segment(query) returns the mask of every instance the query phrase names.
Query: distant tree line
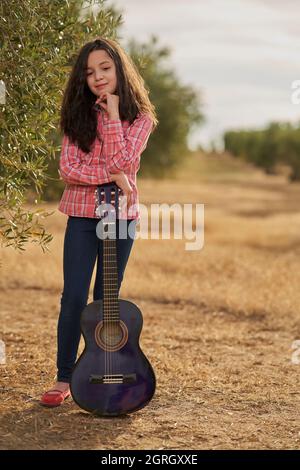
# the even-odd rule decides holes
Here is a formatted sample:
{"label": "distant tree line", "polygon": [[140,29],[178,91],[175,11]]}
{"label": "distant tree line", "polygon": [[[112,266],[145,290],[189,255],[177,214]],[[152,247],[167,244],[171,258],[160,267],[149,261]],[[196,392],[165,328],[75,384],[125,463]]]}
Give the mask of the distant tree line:
{"label": "distant tree line", "polygon": [[236,157],[241,158],[255,165],[264,169],[266,173],[271,174],[276,173],[276,165],[281,164],[287,165],[291,170],[289,176],[290,181],[300,181],[300,122],[295,125],[288,123],[271,122],[264,130],[244,130],[228,131],[224,133],[224,149]]}

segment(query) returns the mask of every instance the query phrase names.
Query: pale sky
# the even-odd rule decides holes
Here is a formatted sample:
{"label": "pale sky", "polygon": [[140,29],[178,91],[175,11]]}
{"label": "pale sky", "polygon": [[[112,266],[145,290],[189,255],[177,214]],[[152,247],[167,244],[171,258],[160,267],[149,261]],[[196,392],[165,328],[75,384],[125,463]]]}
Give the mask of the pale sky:
{"label": "pale sky", "polygon": [[189,137],[190,147],[194,147],[199,143],[205,146],[213,139],[218,141],[224,130],[237,127],[242,128],[262,127],[272,120],[288,121],[295,122],[300,119],[300,105],[291,104],[291,85],[294,80],[300,79],[300,0],[131,0],[108,0],[104,6],[114,5],[122,10],[124,22],[119,31],[121,37],[120,43],[126,45],[128,38],[134,38],[138,41],[148,41],[152,33],[159,37],[159,46],[167,46],[171,48],[170,64],[174,67],[176,74],[182,83],[191,85],[202,93],[206,123]]}

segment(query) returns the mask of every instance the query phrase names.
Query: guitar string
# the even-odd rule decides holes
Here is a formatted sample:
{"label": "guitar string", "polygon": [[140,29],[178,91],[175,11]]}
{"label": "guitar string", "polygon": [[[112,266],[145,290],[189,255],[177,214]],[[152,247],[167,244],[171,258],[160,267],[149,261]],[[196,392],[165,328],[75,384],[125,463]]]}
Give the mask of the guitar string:
{"label": "guitar string", "polygon": [[[111,312],[110,311],[111,319],[111,323],[110,321],[111,327],[111,345],[110,343],[111,351],[111,360],[112,358],[111,365],[111,375],[115,374],[114,373],[114,360],[116,355],[115,354],[112,350],[115,337],[114,332],[114,323],[112,320],[112,312]],[[109,286],[113,300],[112,303],[112,310],[113,312],[114,308],[114,304],[115,298],[114,300],[115,294],[115,288],[113,284],[115,282],[115,278],[112,282],[110,277],[108,281],[113,283]],[[114,243],[113,239],[112,241],[109,241],[109,246],[110,258],[113,265],[115,263],[115,259],[113,259],[114,253],[113,245]]]}
{"label": "guitar string", "polygon": [[[103,277],[109,282],[105,282],[106,299],[107,319],[105,327],[106,336],[107,354],[108,358],[107,365],[107,375],[110,379],[114,373],[114,359],[116,356],[113,351],[114,340],[117,335],[118,326],[116,323],[116,305],[111,301],[116,295],[116,283],[118,283],[118,279],[115,267],[116,265],[116,244],[115,239],[111,239],[106,237],[104,242],[105,244],[105,271],[109,274]],[[116,230],[116,221],[114,227]],[[113,270],[113,273],[110,271]]]}
{"label": "guitar string", "polygon": [[[118,279],[116,253],[116,239],[108,240],[108,249],[109,257],[108,264],[110,260],[112,262],[109,264],[110,268],[113,272],[109,272],[108,281],[109,295],[112,301],[111,303],[110,318],[110,335],[111,341],[110,345],[111,353],[111,370],[110,372],[112,376],[116,371],[116,363],[115,359],[119,356],[112,350],[117,337],[117,328],[118,328],[116,323],[117,297]],[[116,236],[116,222],[114,226],[115,231],[113,235]]]}
{"label": "guitar string", "polygon": [[[105,317],[103,318],[104,336],[104,345],[108,344],[107,343],[107,322],[105,321]],[[105,371],[104,370],[104,375],[105,377],[108,371],[108,355],[106,345],[104,348],[106,360]],[[103,239],[103,274],[104,276],[105,268],[105,239]],[[103,314],[105,314],[105,310],[104,309],[106,309],[105,303],[106,303],[105,295],[104,294],[104,299],[103,304],[104,302],[103,308]],[[102,226],[102,230],[104,230],[103,224]],[[103,277],[104,283],[105,281],[105,277]],[[104,292],[105,290],[105,284],[104,286]],[[104,196],[104,191],[103,194]]]}
{"label": "guitar string", "polygon": [[[104,377],[108,374],[109,368],[109,358],[107,349],[108,333],[107,331],[108,325],[105,317],[106,313],[106,294],[105,290],[106,290],[104,273],[105,273],[105,241],[104,237],[102,242],[103,246],[103,297],[103,324],[104,332],[103,336],[104,342],[105,366],[104,373]],[[104,234],[104,227],[102,223],[102,228]],[[103,196],[105,191],[103,189]]]}

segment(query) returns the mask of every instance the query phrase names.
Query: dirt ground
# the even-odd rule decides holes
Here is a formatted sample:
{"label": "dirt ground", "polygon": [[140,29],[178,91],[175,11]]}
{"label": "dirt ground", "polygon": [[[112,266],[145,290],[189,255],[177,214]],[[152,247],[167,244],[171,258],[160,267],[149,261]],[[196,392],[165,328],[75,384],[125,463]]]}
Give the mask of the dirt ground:
{"label": "dirt ground", "polygon": [[[0,449],[296,449],[300,448],[300,382],[299,378],[300,366],[292,361],[298,354],[292,348],[293,341],[300,338],[300,270],[299,266],[300,244],[300,188],[298,184],[290,185],[279,177],[267,177],[255,172],[240,178],[209,181],[140,181],[141,203],[205,203],[205,245],[200,251],[185,251],[186,240],[135,240],[119,297],[136,302],[145,317],[140,345],[155,369],[157,381],[156,394],[148,406],[133,414],[120,418],[106,419],[93,416],[80,409],[71,399],[57,409],[46,409],[38,405],[39,397],[55,380],[56,326],[62,288],[62,248],[66,217],[57,211],[46,223],[47,229],[55,235],[48,252],[44,254],[38,246],[30,245],[24,254],[1,248],[0,308],[1,316],[1,337],[7,345],[7,364],[0,366],[1,388]],[[46,209],[55,210],[57,204],[49,204]],[[89,300],[92,301],[92,283]]]}

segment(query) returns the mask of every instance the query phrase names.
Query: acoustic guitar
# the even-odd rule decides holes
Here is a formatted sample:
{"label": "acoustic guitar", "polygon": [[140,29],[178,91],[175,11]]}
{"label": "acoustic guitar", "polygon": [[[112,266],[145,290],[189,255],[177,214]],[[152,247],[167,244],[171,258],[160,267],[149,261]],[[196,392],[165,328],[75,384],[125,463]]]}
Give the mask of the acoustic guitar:
{"label": "acoustic guitar", "polygon": [[116,222],[119,206],[119,194],[120,188],[114,183],[107,183],[97,187],[98,208],[96,213],[101,217],[96,229],[103,241],[103,298],[89,303],[84,309],[81,316],[81,330],[85,343],[84,350],[78,359],[73,370],[70,387],[72,397],[80,408],[100,416],[117,416],[137,411],[149,403],[155,392],[156,380],[152,366],[140,348],[139,339],[142,330],[143,318],[140,309],[132,302],[118,297],[118,279],[116,245]]}

